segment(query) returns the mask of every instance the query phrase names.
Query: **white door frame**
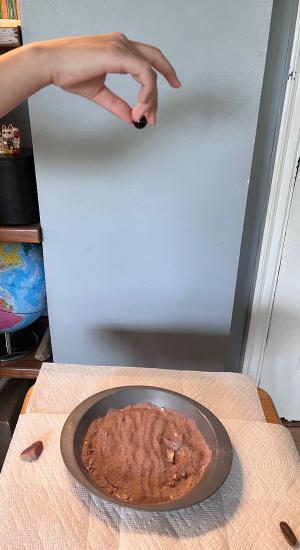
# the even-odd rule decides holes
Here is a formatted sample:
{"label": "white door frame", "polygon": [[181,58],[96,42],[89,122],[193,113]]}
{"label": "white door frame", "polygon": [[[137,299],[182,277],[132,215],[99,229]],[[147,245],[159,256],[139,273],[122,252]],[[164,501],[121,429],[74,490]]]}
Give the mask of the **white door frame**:
{"label": "white door frame", "polygon": [[248,332],[243,360],[242,372],[248,374],[259,384],[260,377],[268,335],[275,294],[291,204],[300,158],[300,6],[298,10],[288,79],[279,134],[267,212],[258,265]]}

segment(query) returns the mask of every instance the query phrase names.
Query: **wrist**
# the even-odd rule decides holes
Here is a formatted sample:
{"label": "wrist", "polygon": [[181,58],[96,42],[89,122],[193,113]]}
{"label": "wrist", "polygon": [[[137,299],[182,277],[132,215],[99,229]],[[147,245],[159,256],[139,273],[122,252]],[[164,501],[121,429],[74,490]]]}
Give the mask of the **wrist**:
{"label": "wrist", "polygon": [[50,60],[49,49],[46,42],[34,42],[24,46],[25,54],[27,57],[26,61],[30,67],[30,70],[34,72],[36,81],[39,89],[51,84],[52,84],[52,80]]}

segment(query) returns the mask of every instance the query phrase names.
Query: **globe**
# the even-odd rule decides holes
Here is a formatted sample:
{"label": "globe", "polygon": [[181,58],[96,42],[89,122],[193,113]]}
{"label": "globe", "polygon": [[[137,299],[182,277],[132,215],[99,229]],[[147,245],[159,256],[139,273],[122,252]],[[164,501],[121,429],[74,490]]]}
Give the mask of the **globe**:
{"label": "globe", "polygon": [[0,243],[0,333],[8,333],[17,331],[26,327],[32,323],[41,316],[45,309],[46,299],[45,281],[42,248],[40,244],[22,243]]}

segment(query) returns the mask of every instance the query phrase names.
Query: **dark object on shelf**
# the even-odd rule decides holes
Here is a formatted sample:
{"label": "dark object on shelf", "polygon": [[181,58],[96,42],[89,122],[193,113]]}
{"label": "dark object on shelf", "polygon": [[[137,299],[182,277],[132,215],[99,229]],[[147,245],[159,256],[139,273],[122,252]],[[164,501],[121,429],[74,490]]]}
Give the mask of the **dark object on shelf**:
{"label": "dark object on shelf", "polygon": [[35,353],[35,359],[36,359],[43,362],[48,360],[52,355],[52,350],[50,332],[49,326],[48,326]]}
{"label": "dark object on shelf", "polygon": [[[43,363],[35,358],[36,348],[31,353],[23,358],[9,361],[0,361],[0,377],[9,378],[27,378],[36,379],[39,373],[42,364]],[[48,316],[42,316],[30,326],[38,336],[40,341],[45,331],[48,325]],[[0,335],[0,340],[3,338],[3,335]],[[52,357],[48,361],[52,361]]]}
{"label": "dark object on shelf", "polygon": [[11,49],[13,49],[22,45],[22,40],[21,29],[19,20],[12,20],[0,19],[0,54],[5,52]]}
{"label": "dark object on shelf", "polygon": [[141,119],[137,121],[133,121],[134,126],[138,129],[143,129],[147,124],[147,120],[145,116],[141,116],[143,117]]}
{"label": "dark object on shelf", "polygon": [[25,380],[9,380],[5,387],[0,392],[0,472],[8,449],[22,405],[26,394],[32,383],[31,381],[23,379]]}
{"label": "dark object on shelf", "polygon": [[25,329],[10,333],[5,333],[0,335],[0,361],[10,361],[22,358],[31,353],[31,352],[36,346],[38,342],[38,337],[35,332],[30,329]]}
{"label": "dark object on shelf", "polygon": [[16,156],[0,156],[0,224],[9,225],[21,225],[34,224],[39,222],[39,212],[35,173],[33,155],[31,149],[23,149],[20,155]]}

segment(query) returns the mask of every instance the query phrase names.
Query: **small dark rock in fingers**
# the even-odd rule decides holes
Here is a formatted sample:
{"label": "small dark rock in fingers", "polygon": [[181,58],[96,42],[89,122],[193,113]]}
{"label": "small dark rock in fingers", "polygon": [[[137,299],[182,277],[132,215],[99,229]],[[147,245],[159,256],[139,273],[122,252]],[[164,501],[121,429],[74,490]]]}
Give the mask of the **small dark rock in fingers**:
{"label": "small dark rock in fingers", "polygon": [[133,121],[134,126],[138,129],[143,129],[147,124],[147,120],[145,116],[143,116],[137,121]]}

